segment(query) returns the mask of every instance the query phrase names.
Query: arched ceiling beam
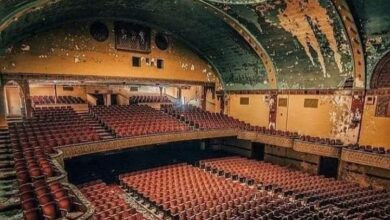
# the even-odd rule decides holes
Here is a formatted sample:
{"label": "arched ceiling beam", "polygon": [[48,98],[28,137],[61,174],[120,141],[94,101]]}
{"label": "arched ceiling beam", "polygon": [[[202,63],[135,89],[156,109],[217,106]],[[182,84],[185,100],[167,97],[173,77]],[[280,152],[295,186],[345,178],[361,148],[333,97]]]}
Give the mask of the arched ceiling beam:
{"label": "arched ceiling beam", "polygon": [[370,86],[371,89],[390,88],[390,82],[386,79],[390,79],[390,50],[388,50],[380,59],[376,64],[373,70],[372,76],[371,78],[371,82],[369,82]]}
{"label": "arched ceiling beam", "polygon": [[36,33],[47,31],[52,29],[60,25],[64,25],[65,24],[82,20],[119,20],[127,22],[135,23],[153,28],[155,30],[160,32],[164,32],[172,36],[176,39],[182,42],[187,46],[195,53],[203,59],[208,62],[208,63],[212,68],[215,73],[216,73],[219,80],[223,88],[223,80],[221,74],[218,69],[214,65],[212,60],[205,54],[196,47],[191,43],[184,38],[174,33],[172,33],[168,30],[163,27],[144,21],[135,20],[133,19],[129,19],[110,17],[92,17],[88,18],[78,19],[73,20],[69,20],[61,23],[57,23],[53,24],[50,26],[45,26],[40,29],[36,29],[35,32],[38,32]]}
{"label": "arched ceiling beam", "polygon": [[360,38],[358,30],[348,5],[345,0],[332,0],[333,4],[334,4],[336,9],[340,16],[345,30],[347,34],[352,53],[352,57],[354,62],[353,70],[354,74],[355,88],[365,88],[367,83],[366,82],[366,68],[363,47],[362,42]]}
{"label": "arched ceiling beam", "polygon": [[0,33],[5,30],[8,26],[14,22],[18,22],[19,18],[33,11],[42,9],[43,8],[51,4],[57,3],[57,2],[61,0],[36,0],[38,1],[33,1],[22,6],[21,7],[0,19]]}
{"label": "arched ceiling beam", "polygon": [[1,35],[0,34],[1,46],[11,45],[22,38],[38,29],[37,27],[48,26],[52,23],[58,23],[62,20],[83,19],[90,17],[108,17],[133,18],[136,20],[149,21],[159,27],[163,27],[180,39],[186,39],[186,43],[206,59],[221,75],[223,85],[229,85],[229,89],[243,88],[254,89],[269,88],[268,84],[264,78],[267,77],[264,68],[261,63],[256,54],[246,42],[223,20],[218,16],[203,9],[201,4],[188,0],[184,0],[176,2],[154,1],[137,1],[127,2],[118,0],[110,2],[99,1],[90,6],[89,1],[54,1],[40,0],[27,5],[7,7],[12,9],[11,11],[3,10],[7,12],[0,25]]}
{"label": "arched ceiling beam", "polygon": [[[213,5],[208,3],[204,0],[198,0],[205,5],[205,10],[210,10],[214,13],[220,17],[243,37],[256,53],[262,61],[268,76],[268,83],[270,84],[270,88],[275,89],[277,88],[276,70],[271,59],[269,55],[262,45],[251,33],[251,32],[238,21],[231,16],[226,13],[222,10],[218,8]],[[230,0],[232,1],[215,1],[213,2],[234,3],[242,2],[239,4],[243,4],[249,1],[244,1],[240,0],[236,1]],[[265,1],[263,0],[255,0],[250,3],[257,3]]]}

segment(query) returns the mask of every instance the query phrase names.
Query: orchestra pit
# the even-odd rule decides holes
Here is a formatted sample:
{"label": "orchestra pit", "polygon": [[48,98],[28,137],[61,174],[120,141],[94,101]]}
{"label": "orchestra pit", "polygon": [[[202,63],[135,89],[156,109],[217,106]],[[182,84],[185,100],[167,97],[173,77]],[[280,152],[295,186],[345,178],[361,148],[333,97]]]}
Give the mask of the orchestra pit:
{"label": "orchestra pit", "polygon": [[0,220],[373,220],[390,219],[390,26],[390,0],[114,0],[108,1],[66,0],[0,0]]}

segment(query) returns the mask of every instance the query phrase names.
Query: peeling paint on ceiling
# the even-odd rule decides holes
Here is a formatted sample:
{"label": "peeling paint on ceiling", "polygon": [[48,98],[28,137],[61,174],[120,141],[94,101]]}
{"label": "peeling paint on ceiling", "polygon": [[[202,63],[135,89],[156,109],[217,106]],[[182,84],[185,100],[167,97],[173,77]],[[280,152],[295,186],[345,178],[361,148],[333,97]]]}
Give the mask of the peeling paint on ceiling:
{"label": "peeling paint on ceiling", "polygon": [[[266,71],[262,62],[248,43],[219,16],[205,9],[202,1],[184,0],[167,1],[149,0],[134,0],[94,1],[92,5],[89,0],[58,0],[54,1],[42,0],[29,1],[21,0],[0,0],[0,25],[6,28],[0,32],[0,49],[6,50],[13,44],[37,32],[55,27],[59,24],[81,19],[100,18],[110,18],[135,21],[168,31],[184,41],[210,63],[220,73],[225,90],[256,89],[266,89],[270,88]],[[277,89],[340,88],[347,79],[353,76],[353,63],[351,49],[342,22],[331,0],[207,0],[234,18],[260,42],[276,68]],[[365,0],[347,0],[357,22],[365,44],[368,75],[368,80],[375,64],[390,46],[390,20],[387,12],[390,7],[390,1],[386,0],[369,1]]]}
{"label": "peeling paint on ceiling", "polygon": [[390,49],[390,16],[389,12],[390,6],[390,1],[386,0],[377,0],[373,1],[361,0],[348,0],[349,5],[352,5],[351,10],[355,17],[360,18],[357,21],[360,33],[363,39],[365,51],[366,64],[367,74],[366,72],[367,78],[366,76],[367,81],[366,86],[369,88],[374,68],[379,61]]}

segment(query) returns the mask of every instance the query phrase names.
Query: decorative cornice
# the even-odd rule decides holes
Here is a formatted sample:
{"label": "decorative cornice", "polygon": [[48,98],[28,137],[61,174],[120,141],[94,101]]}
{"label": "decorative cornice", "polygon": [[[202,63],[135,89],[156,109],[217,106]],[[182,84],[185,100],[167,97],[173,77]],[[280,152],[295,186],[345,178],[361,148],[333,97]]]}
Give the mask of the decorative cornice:
{"label": "decorative cornice", "polygon": [[384,155],[371,153],[352,150],[344,148],[343,149],[341,155],[341,160],[344,161],[352,163],[381,168],[386,169],[390,169],[390,155],[382,154]]}
{"label": "decorative cornice", "polygon": [[276,135],[271,135],[259,133],[248,131],[239,131],[238,134],[238,138],[240,139],[244,139],[252,141],[266,144],[271,145],[288,148],[292,148],[293,146],[293,139],[289,137],[280,136]]}
{"label": "decorative cornice", "polygon": [[272,88],[277,88],[276,69],[273,64],[272,60],[267,52],[262,45],[256,38],[256,37],[252,35],[250,31],[234,18],[226,13],[222,10],[207,2],[203,0],[197,0],[204,4],[206,10],[209,10],[220,17],[231,27],[241,35],[243,39],[247,42],[256,53],[262,61],[266,71],[268,75],[268,81]]}
{"label": "decorative cornice", "polygon": [[377,89],[367,90],[367,95],[390,95],[390,88],[386,89]]}
{"label": "decorative cornice", "polygon": [[80,75],[66,74],[54,74],[32,73],[18,73],[0,72],[2,79],[5,83],[12,80],[16,81],[25,80],[68,80],[91,81],[101,81],[102,84],[116,83],[121,84],[121,83],[130,84],[135,84],[139,83],[141,84],[145,83],[162,84],[178,84],[195,85],[199,85],[211,87],[215,87],[215,83],[213,82],[198,81],[186,80],[164,79],[152,78],[130,77],[103,76],[91,75],[84,75],[81,73]]}
{"label": "decorative cornice", "polygon": [[294,140],[294,143],[293,148],[295,151],[312,154],[322,156],[335,158],[339,158],[341,153],[341,148],[339,147],[323,144],[321,144],[309,142],[297,140]]}
{"label": "decorative cornice", "polygon": [[160,144],[183,141],[198,140],[213,138],[230,137],[237,136],[237,131],[233,129],[217,129],[219,130],[198,131],[194,131],[178,133],[161,134],[155,135],[136,137],[126,138],[95,142],[91,142],[82,144],[72,145],[60,147],[63,152],[64,159],[90,154],[97,153],[106,152],[116,150],[126,149],[149,145]]}
{"label": "decorative cornice", "polygon": [[282,90],[232,90],[226,91],[227,94],[234,95],[269,95],[273,94],[276,95],[333,95],[337,94],[348,95],[354,94],[352,95],[364,95],[365,90],[361,89],[348,90],[338,89],[286,89]]}
{"label": "decorative cornice", "polygon": [[354,69],[355,87],[360,88],[365,88],[365,81],[366,71],[364,54],[363,47],[356,24],[346,1],[344,0],[332,0],[333,3],[340,17],[349,40],[352,53],[352,57],[354,61]]}
{"label": "decorative cornice", "polygon": [[256,140],[257,134],[256,132],[246,131],[240,131],[239,130],[238,135],[237,137],[240,139],[247,140],[254,142]]}

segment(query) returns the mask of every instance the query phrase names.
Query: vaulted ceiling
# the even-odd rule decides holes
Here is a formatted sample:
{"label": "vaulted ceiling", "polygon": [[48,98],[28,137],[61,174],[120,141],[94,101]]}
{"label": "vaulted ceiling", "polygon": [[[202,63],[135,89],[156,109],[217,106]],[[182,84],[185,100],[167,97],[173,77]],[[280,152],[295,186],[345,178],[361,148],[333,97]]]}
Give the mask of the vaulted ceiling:
{"label": "vaulted ceiling", "polygon": [[[171,0],[167,1],[157,0],[114,0],[108,1],[94,0],[37,0],[33,1],[19,0],[0,0],[0,47],[3,51],[11,45],[37,32],[49,29],[59,24],[81,19],[100,18],[120,19],[141,22],[168,31],[186,43],[212,65],[218,72],[226,89],[313,88],[333,88],[342,87],[344,82],[351,77],[363,81],[366,75],[369,79],[373,65],[389,47],[390,16],[386,13],[390,8],[390,1],[386,0],[369,1],[365,0],[349,0],[347,7],[351,9],[354,17],[345,19],[340,8],[345,0]],[[361,44],[359,37],[351,38],[354,28],[346,28],[345,23],[355,21],[358,26],[357,31],[363,39]],[[358,65],[363,65],[367,61],[367,74],[358,74]],[[358,61],[354,53],[360,54],[365,51],[366,60]],[[355,80],[355,87],[363,87],[364,83]],[[363,46],[363,52],[356,45]]]}

